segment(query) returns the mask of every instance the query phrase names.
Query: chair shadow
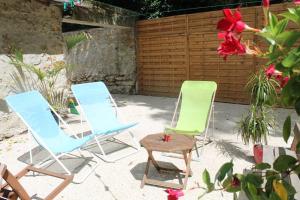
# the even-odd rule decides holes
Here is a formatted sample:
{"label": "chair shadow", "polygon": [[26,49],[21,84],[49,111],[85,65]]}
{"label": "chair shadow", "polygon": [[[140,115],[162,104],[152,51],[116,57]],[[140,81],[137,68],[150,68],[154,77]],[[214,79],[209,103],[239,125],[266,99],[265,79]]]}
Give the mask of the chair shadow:
{"label": "chair shadow", "polygon": [[[160,173],[157,171],[155,167],[151,164],[150,163],[149,171],[147,177],[151,179],[154,179],[159,181],[168,182],[175,182],[175,178],[181,185],[184,177],[184,174],[176,172],[169,172],[163,171]],[[138,180],[142,181],[146,167],[147,163],[145,162],[135,165],[130,171],[131,173],[136,180]],[[178,170],[178,168],[173,164],[168,162],[158,161],[157,160],[158,165],[162,167],[170,168]]]}
{"label": "chair shadow", "polygon": [[[83,157],[79,155],[74,156],[70,156],[66,155],[61,157],[60,160],[72,173],[77,173],[81,171],[86,165],[90,165],[93,159],[93,157]],[[42,161],[46,158],[50,156],[50,154],[43,147],[39,146],[38,146],[32,149],[33,166],[34,165],[36,165]],[[62,168],[57,162],[48,162],[50,163],[41,168],[43,168],[53,172],[65,174],[66,173]],[[30,159],[30,155],[29,151],[27,152],[17,158],[19,161],[29,165],[31,164]]]}
{"label": "chair shadow", "polygon": [[234,158],[242,159],[251,163],[254,163],[254,161],[253,157],[248,155],[242,148],[235,145],[235,142],[233,142],[225,140],[214,141],[215,146],[218,150],[220,152],[225,156],[229,157]]}
{"label": "chair shadow", "polygon": [[[128,148],[132,148],[134,147],[126,143],[119,140],[106,140],[104,141],[100,141],[100,143],[104,151],[107,156],[111,154],[115,153]],[[85,148],[83,148],[93,153],[102,155],[102,153],[99,148],[97,144],[92,144]]]}
{"label": "chair shadow", "polygon": [[31,199],[34,200],[43,200],[43,198],[37,196],[37,194],[33,194],[35,195],[31,196]]}

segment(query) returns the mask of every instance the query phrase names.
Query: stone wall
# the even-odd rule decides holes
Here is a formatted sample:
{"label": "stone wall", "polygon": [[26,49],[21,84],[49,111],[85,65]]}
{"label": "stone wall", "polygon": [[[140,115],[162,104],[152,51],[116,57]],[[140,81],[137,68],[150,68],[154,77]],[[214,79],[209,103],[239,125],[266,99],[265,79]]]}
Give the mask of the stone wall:
{"label": "stone wall", "polygon": [[113,27],[117,26],[122,27],[134,27],[135,25],[136,20],[139,15],[140,14],[129,10],[117,7],[97,1],[93,1],[95,2],[91,3],[88,1],[84,1],[82,5],[83,6],[77,7],[75,8],[71,17],[70,15],[71,19],[72,19],[97,23],[104,27]]}
{"label": "stone wall", "polygon": [[0,0],[0,53],[7,53],[9,47],[12,46],[21,49],[26,53],[31,53],[29,54],[46,52],[52,54],[57,54],[62,53],[64,44],[61,29],[61,22],[62,18],[61,8],[41,2],[37,0]]}
{"label": "stone wall", "polygon": [[135,93],[136,74],[135,53],[135,44],[134,29],[132,28],[121,29],[117,28],[105,28],[101,29],[92,29],[86,32],[91,36],[90,40],[81,43],[69,53],[66,58],[68,63],[72,65],[73,68],[72,73],[68,74],[68,77],[71,82],[76,83],[89,82],[103,80],[107,85],[112,93],[120,93],[131,94]]}
{"label": "stone wall", "polygon": [[[10,75],[14,69],[6,55],[10,47],[14,47],[22,50],[24,54],[25,63],[46,66],[49,61],[49,53],[58,59],[63,59],[64,43],[61,24],[62,20],[61,5],[54,5],[37,0],[0,0],[0,140],[26,131],[26,128],[20,120],[14,113],[10,113],[5,103],[4,98],[11,93],[11,89],[12,81]],[[66,54],[66,59],[68,63],[72,64],[73,70],[67,76],[73,83],[75,83],[104,80],[109,87],[110,91],[114,93],[135,93],[136,74],[135,55],[135,39],[133,25],[136,19],[123,18],[119,16],[124,14],[119,8],[113,9],[108,6],[101,7],[100,5],[89,8],[84,8],[76,9],[76,13],[80,16],[80,20],[87,21],[91,21],[108,26],[102,29],[92,29],[87,31],[91,36],[91,40],[83,42]],[[59,82],[63,87],[67,79],[64,75]],[[93,16],[85,13],[90,13],[97,12]],[[85,14],[80,14],[79,10],[83,10]],[[59,54],[58,58],[52,54]],[[124,11],[128,15],[134,15],[129,13]],[[84,19],[89,16],[94,17]],[[117,18],[113,18],[116,14]]]}
{"label": "stone wall", "polygon": [[62,35],[61,23],[62,17],[61,9],[44,1],[34,0],[0,0],[0,140],[13,136],[11,135],[19,134],[26,131],[26,127],[14,113],[9,113],[4,99],[11,91],[12,80],[10,75],[15,68],[10,64],[10,60],[6,55],[12,47],[22,50],[24,54],[25,62],[32,64],[37,64],[42,66],[48,62],[48,55],[43,53],[47,52],[50,54],[63,54],[64,43]]}

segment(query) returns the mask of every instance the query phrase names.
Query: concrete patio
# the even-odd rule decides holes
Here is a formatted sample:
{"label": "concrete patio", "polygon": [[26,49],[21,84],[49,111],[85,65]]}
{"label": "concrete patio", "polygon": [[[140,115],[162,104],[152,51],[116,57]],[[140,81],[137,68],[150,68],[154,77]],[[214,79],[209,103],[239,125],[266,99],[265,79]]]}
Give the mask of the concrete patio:
{"label": "concrete patio", "polygon": [[[99,200],[108,200],[112,199],[125,200],[162,200],[167,199],[167,193],[161,188],[147,185],[142,189],[140,189],[140,184],[144,171],[147,159],[147,152],[142,148],[138,153],[125,158],[114,163],[107,163],[100,160],[100,165],[92,175],[82,184],[71,184],[59,195],[57,199],[80,200],[84,199]],[[193,161],[191,167],[194,174],[189,179],[187,188],[184,192],[185,196],[179,199],[197,199],[205,190],[197,188],[199,183],[203,187],[201,175],[205,168],[210,172],[213,177],[222,164],[233,159],[234,163],[234,170],[241,173],[244,168],[250,168],[253,162],[252,153],[252,145],[247,146],[242,143],[241,138],[237,136],[236,125],[248,106],[244,105],[221,103],[215,103],[215,121],[214,142],[207,145],[201,150],[201,158],[200,162]],[[131,129],[139,141],[148,134],[157,133],[163,131],[165,126],[169,126],[175,106],[176,98],[157,97],[134,95],[130,96],[126,95],[114,95],[121,112],[123,118],[128,122],[140,122],[137,126]],[[28,139],[27,134],[22,134],[0,143],[0,162],[6,163],[11,171],[15,173],[21,169],[29,160],[28,151],[28,147],[31,143]],[[30,176],[23,181],[24,187],[29,190],[34,199],[40,199],[57,183],[56,179],[39,176],[34,177]],[[275,113],[279,126],[269,137],[269,144],[279,146],[289,146],[289,144],[285,144],[281,136],[281,126],[286,116],[292,113],[295,120],[296,116],[293,110],[283,109],[276,109]],[[82,165],[81,159],[73,160],[62,161],[75,170],[79,172],[79,177],[88,167]],[[231,200],[233,195],[219,192],[215,192],[207,195],[202,198],[208,200],[225,199]],[[158,153],[154,155],[161,161],[166,162],[170,161],[179,168],[183,167],[184,161],[180,159],[165,157]],[[72,116],[68,121],[77,132],[87,130],[87,126],[80,127],[79,120]],[[151,176],[168,181],[179,181],[171,175],[161,177],[152,166],[150,169]],[[45,152],[39,148],[35,148],[34,162],[37,162]],[[113,153],[119,155],[131,150],[129,147]],[[60,170],[57,165],[53,165],[48,168],[59,172]],[[127,135],[119,135],[123,139],[128,140]]]}

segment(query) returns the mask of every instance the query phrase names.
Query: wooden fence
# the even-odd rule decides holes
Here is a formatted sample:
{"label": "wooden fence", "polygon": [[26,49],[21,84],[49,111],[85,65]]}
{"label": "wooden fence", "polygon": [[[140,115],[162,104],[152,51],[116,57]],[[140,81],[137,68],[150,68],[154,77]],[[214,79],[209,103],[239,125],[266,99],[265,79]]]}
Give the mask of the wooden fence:
{"label": "wooden fence", "polygon": [[[218,56],[216,50],[220,42],[217,37],[216,23],[223,17],[222,11],[214,11],[210,12],[174,16],[150,20],[137,21],[137,39],[138,91],[139,94],[147,95],[168,96],[177,96],[181,85],[184,80],[212,80],[218,82],[218,89],[216,97],[216,101],[236,103],[249,103],[249,95],[245,88],[250,75],[255,72],[261,61],[254,57],[250,56],[236,56],[228,57],[227,62]],[[262,27],[263,16],[261,7],[250,7],[241,9],[244,21],[251,27]],[[278,4],[272,6],[271,10],[276,12],[285,10],[288,4]],[[255,35],[249,32],[244,34],[244,40],[253,40],[258,43],[261,43]]]}

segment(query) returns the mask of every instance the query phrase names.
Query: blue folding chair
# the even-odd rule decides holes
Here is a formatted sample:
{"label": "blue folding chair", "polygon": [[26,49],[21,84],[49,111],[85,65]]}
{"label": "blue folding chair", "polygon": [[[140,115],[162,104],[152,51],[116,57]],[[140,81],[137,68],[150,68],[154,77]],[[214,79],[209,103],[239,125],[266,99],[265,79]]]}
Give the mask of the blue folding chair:
{"label": "blue folding chair", "polygon": [[[53,114],[57,116],[60,121],[68,128],[70,128],[55,111],[48,103],[38,91],[31,91],[6,97],[6,101],[10,107],[14,110],[26,125],[29,131],[37,142],[40,145],[44,148],[49,152],[50,156],[43,160],[40,164],[40,166],[44,165],[50,161],[54,162],[58,162],[61,167],[68,173],[66,174],[71,174],[70,170],[63,164],[59,158],[72,152],[75,150],[79,150],[81,155],[80,148],[84,146],[84,145],[93,138],[91,137],[78,138],[75,134],[72,138],[64,132],[57,123],[54,118]],[[98,165],[98,161],[94,161],[96,163],[88,173],[79,181],[73,181],[79,183],[83,182],[96,168]],[[32,153],[30,148],[30,159],[31,165],[33,162]],[[53,159],[51,160],[51,156]]]}
{"label": "blue folding chair", "polygon": [[[123,131],[128,129],[136,125],[137,123],[124,124],[119,121],[118,115],[119,115],[116,103],[112,97],[106,86],[103,82],[94,82],[92,83],[86,83],[82,84],[72,85],[71,88],[76,99],[81,109],[82,114],[86,119],[92,133],[101,152],[100,158],[107,162],[113,162],[120,159],[128,156],[132,154],[132,153],[113,159],[108,158],[101,145],[100,141],[106,140],[112,138],[116,135]],[[140,145],[136,140],[133,134],[129,131],[127,131],[130,135],[133,140],[136,151],[140,149]]]}

